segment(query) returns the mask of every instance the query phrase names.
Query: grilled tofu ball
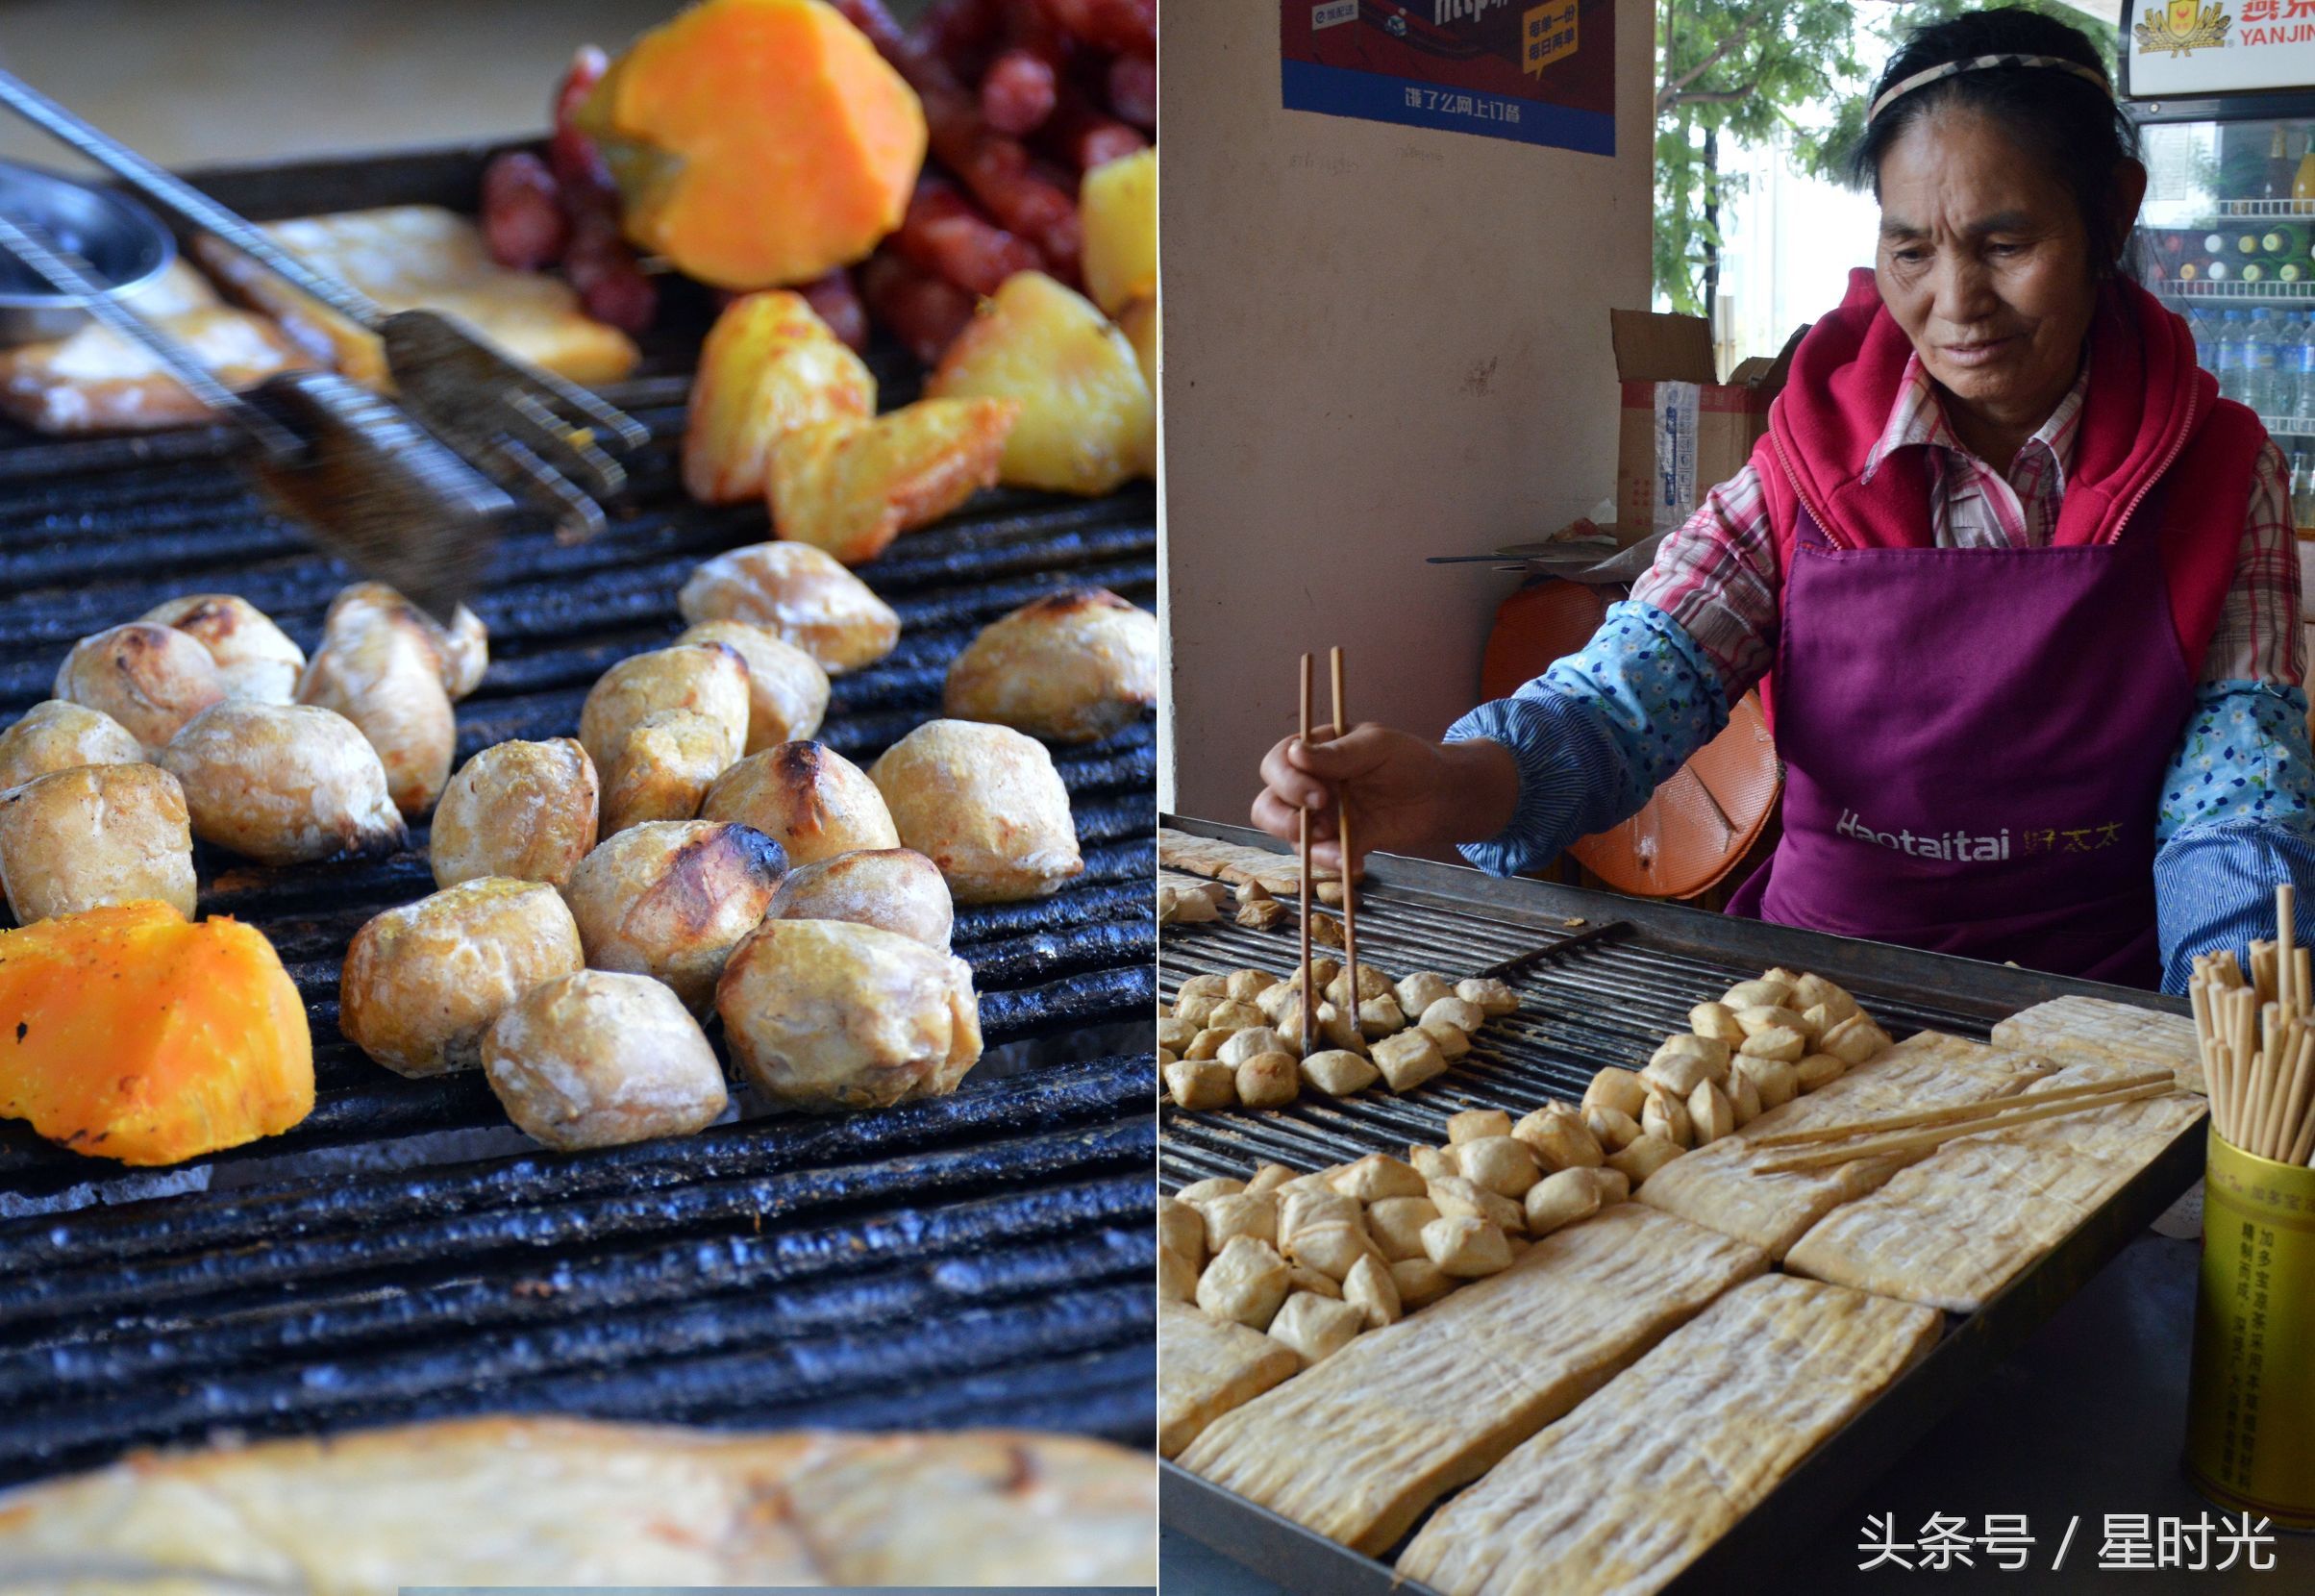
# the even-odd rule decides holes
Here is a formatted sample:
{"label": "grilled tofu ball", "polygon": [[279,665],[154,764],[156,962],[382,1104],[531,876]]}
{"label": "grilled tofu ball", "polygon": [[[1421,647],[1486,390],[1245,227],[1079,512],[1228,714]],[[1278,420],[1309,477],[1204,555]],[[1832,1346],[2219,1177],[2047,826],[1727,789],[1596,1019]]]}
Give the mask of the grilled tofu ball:
{"label": "grilled tofu ball", "polygon": [[399,623],[415,627],[434,647],[443,686],[455,703],[471,694],[485,675],[489,660],[486,631],[480,619],[462,604],[455,610],[449,628],[387,585],[372,582],[352,584],[338,593],[325,618],[325,630],[364,611],[394,615]]}
{"label": "grilled tofu ball", "polygon": [[609,668],[589,690],[581,711],[579,739],[609,784],[631,732],[650,715],[682,709],[709,717],[728,731],[732,761],[744,745],[750,720],[749,677],[742,656],[732,647],[711,643],[676,645],[629,657]]}
{"label": "grilled tofu ball", "polygon": [[389,794],[386,770],[376,751],[350,720],[325,708],[230,698],[190,722],[162,754],[161,762],[182,785],[195,833],[204,840],[266,864],[288,866],[347,853],[374,855],[394,851],[408,839],[403,821]]}
{"label": "grilled tofu ball", "polygon": [[943,705],[949,717],[1002,724],[1042,738],[1064,742],[1092,742],[1131,725],[1158,699],[1158,638],[1156,617],[1104,588],[1078,588],[1039,597],[984,628],[949,667]]}
{"label": "grilled tofu ball", "polygon": [[81,705],[51,699],[36,705],[0,735],[0,791],[21,785],[42,775],[78,766],[144,762],[144,753],[137,738],[105,712]]}
{"label": "grilled tofu ball", "polygon": [[722,1068],[697,1022],[668,986],[645,975],[583,970],[537,985],[500,1014],[483,1037],[483,1065],[488,1083],[511,1120],[530,1136],[559,1151],[601,1147],[698,1132],[722,1115],[730,1101]]}
{"label": "grilled tofu ball", "polygon": [[690,710],[670,710],[648,715],[628,733],[604,792],[602,822],[607,835],[646,821],[683,821],[696,818],[703,798],[717,778],[737,759],[738,745],[727,724]]}
{"label": "grilled tofu ball", "polygon": [[74,767],[51,773],[0,792],[0,886],[19,925],[102,907],[149,900],[165,902],[189,918],[195,910],[197,889],[192,859],[192,838],[185,796],[175,777],[148,763],[120,763]]}
{"label": "grilled tofu ball", "polygon": [[209,651],[190,636],[167,627],[142,622],[112,627],[79,641],[70,652],[55,679],[54,697],[105,712],[137,739],[145,759],[153,759],[187,721],[227,696],[224,683]]}
{"label": "grilled tofu ball", "polygon": [[541,884],[483,877],[378,914],[352,940],[341,975],[339,1029],[372,1059],[402,1075],[419,1078],[481,1065],[483,1035],[507,1009],[539,984],[581,970],[585,962],[578,927],[556,889]]}
{"label": "grilled tofu ball", "polygon": [[891,812],[903,844],[933,859],[958,903],[1011,901],[1049,894],[1083,869],[1066,790],[1044,745],[1007,727],[943,718],[920,726],[885,752],[869,772]]}
{"label": "grilled tofu ball", "polygon": [[774,541],[731,550],[701,564],[682,589],[677,603],[686,622],[738,620],[759,626],[809,654],[832,675],[862,667],[891,654],[899,634],[899,616],[861,581],[827,553],[801,542]]}
{"label": "grilled tofu ball", "polygon": [[449,778],[456,738],[455,711],[441,679],[436,649],[410,608],[361,605],[342,609],[326,627],[323,642],[299,678],[297,703],[333,710],[353,723],[377,752],[386,773],[388,793],[404,815],[415,818],[432,808]]}
{"label": "grilled tofu ball", "polygon": [[292,703],[297,681],[307,661],[304,652],[264,613],[236,595],[194,593],[167,601],[138,617],[141,621],[170,627],[194,638],[209,652],[229,695],[267,703]]}
{"label": "grilled tofu ball", "polygon": [[596,767],[577,739],[565,737],[543,741],[508,741],[480,751],[453,777],[437,806],[430,833],[430,858],[436,885],[444,887],[484,876],[500,876],[563,886],[598,839],[599,796]]}
{"label": "grilled tofu ball", "polygon": [[910,1098],[949,1094],[981,1056],[982,1042],[969,965],[908,937],[871,926],[834,921],[767,920],[734,952],[716,989],[716,1003],[734,1058],[767,1099],[813,1112],[876,1108]]}
{"label": "grilled tofu ball", "polygon": [[742,621],[709,621],[690,627],[676,639],[681,644],[721,643],[738,652],[747,667],[751,710],[744,753],[753,754],[785,741],[810,738],[819,730],[831,698],[830,676],[809,653],[785,641],[767,629]]}
{"label": "grilled tofu ball", "polygon": [[748,825],[781,842],[791,864],[810,863],[849,852],[895,848],[901,840],[884,797],[869,777],[842,756],[817,742],[790,742],[743,760],[713,785],[701,808],[702,818]]}
{"label": "grilled tofu ball", "polygon": [[766,919],[843,921],[873,926],[908,936],[945,954],[950,948],[954,915],[948,887],[931,860],[907,848],[853,851],[796,867],[784,879],[766,912]]}
{"label": "grilled tofu ball", "polygon": [[733,948],[760,921],[787,866],[779,842],[744,825],[696,821],[640,823],[604,841],[578,865],[565,891],[591,968],[648,974],[666,983],[694,1013],[704,1013],[714,1000],[715,984]]}

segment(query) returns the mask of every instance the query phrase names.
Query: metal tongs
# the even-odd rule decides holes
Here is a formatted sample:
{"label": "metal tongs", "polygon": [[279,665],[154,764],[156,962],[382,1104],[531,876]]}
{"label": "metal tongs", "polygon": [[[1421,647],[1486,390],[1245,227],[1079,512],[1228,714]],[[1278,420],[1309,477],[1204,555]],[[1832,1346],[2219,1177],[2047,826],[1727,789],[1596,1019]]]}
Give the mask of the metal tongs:
{"label": "metal tongs", "polygon": [[246,221],[5,71],[0,71],[0,103],[95,162],[185,224],[208,233],[380,339],[400,408],[339,378],[311,373],[271,378],[247,401],[230,393],[174,341],[111,298],[106,286],[17,223],[7,223],[0,242],[116,332],[154,352],[182,383],[261,445],[261,475],[331,546],[434,611],[447,613],[481,576],[497,521],[515,507],[510,492],[548,508],[567,533],[589,537],[606,526],[598,501],[623,491],[627,474],[616,457],[648,442],[649,430],[589,390],[512,356],[449,315],[424,309],[388,312],[367,296],[297,260]]}

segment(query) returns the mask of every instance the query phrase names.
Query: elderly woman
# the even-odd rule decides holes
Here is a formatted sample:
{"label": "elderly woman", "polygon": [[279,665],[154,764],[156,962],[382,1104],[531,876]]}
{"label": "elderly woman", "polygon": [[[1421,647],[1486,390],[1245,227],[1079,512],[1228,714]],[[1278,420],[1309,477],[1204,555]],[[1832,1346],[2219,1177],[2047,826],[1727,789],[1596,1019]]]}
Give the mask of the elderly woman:
{"label": "elderly woman", "polygon": [[1729,707],[1758,682],[1786,770],[1781,841],[1730,910],[1787,924],[2124,984],[2181,990],[2195,956],[2272,932],[2273,885],[2315,880],[2298,583],[2283,457],[2247,408],[2219,398],[2184,323],[2129,280],[2122,266],[2148,180],[2096,49],[2071,26],[2029,12],[1969,13],[1914,34],[1877,85],[1855,167],[1881,207],[1876,264],[1805,338],[1754,459],[1662,543],[1650,570],[1581,652],[1456,723],[1443,744],[1373,725],[1323,744],[1284,741],[1267,755],[1255,821],[1280,836],[1339,786],[1357,813],[1362,850],[1459,845],[1475,863],[1504,874],[1540,866],[1573,840],[1624,819],[1726,723]]}

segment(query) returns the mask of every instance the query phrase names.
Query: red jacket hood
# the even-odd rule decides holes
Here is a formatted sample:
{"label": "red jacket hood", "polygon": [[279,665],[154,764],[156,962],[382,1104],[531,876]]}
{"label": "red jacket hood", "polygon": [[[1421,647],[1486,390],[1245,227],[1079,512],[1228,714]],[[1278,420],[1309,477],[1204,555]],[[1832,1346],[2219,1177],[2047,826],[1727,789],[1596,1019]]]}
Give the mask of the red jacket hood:
{"label": "red jacket hood", "polygon": [[[1921,445],[1892,450],[1869,483],[1861,480],[1867,458],[1886,428],[1912,347],[1879,297],[1872,270],[1857,269],[1842,306],[1816,323],[1797,350],[1786,384],[1770,410],[1770,428],[1776,455],[1795,489],[1834,540],[1851,547],[1922,547],[1931,542],[1927,470]],[[2184,321],[2135,284],[2116,280],[2102,287],[2088,338],[2090,373],[2074,458],[2053,542],[2060,546],[2101,542],[2219,406],[2215,380],[2197,366],[2191,332]]]}

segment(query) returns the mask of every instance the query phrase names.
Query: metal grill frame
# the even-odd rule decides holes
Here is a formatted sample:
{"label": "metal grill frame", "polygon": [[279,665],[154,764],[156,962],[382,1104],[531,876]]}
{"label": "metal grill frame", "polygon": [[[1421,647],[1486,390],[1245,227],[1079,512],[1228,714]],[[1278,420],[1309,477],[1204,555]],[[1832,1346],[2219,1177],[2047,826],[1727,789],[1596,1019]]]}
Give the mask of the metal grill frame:
{"label": "metal grill frame", "polygon": [[[386,859],[272,870],[199,848],[202,914],[234,913],[272,935],[309,1008],[319,1088],[314,1115],[286,1135],[162,1171],[135,1172],[48,1147],[18,1123],[1,1123],[0,1484],[105,1461],[124,1447],[515,1409],[720,1424],[912,1427],[1002,1424],[1087,1432],[1145,1445],[1155,1429],[1148,1170],[1155,1151],[1153,825],[1155,728],[1145,721],[1097,745],[1055,749],[1085,856],[1086,873],[1046,900],[958,908],[955,950],[974,966],[989,1054],[955,1096],[841,1119],[767,1112],[735,1086],[743,1116],[691,1136],[576,1155],[544,1151],[511,1129],[479,1073],[406,1081],[362,1057],[336,1032],[337,969],[348,938],[373,912],[434,891],[420,825],[409,850]],[[345,572],[264,512],[228,462],[222,428],[67,441],[36,439],[0,423],[0,722],[42,697],[69,642],[181,591],[237,590],[310,647]],[[609,533],[566,546],[540,516],[511,528],[473,606],[490,627],[494,661],[481,691],[459,706],[458,762],[504,738],[571,736],[585,689],[613,660],[673,639],[675,587],[709,554],[771,536],[759,510],[692,506],[675,482],[673,453],[692,354],[714,307],[673,281],[638,377],[604,390],[655,430]],[[993,491],[861,570],[904,619],[895,655],[836,680],[822,740],[861,762],[937,711],[945,664],[982,625],[1044,590],[1093,583],[1155,603],[1156,496],[1138,486],[1099,501]],[[490,146],[191,174],[192,182],[255,219],[407,202],[472,211]],[[897,348],[870,352],[887,405],[912,397],[918,374]]]}
{"label": "metal grill frame", "polygon": [[[1524,1113],[1556,1097],[1574,1102],[1602,1062],[1636,1066],[1692,1005],[1778,964],[1835,979],[1898,1035],[1929,1025],[1983,1042],[1995,1023],[2028,1006],[2075,994],[2185,1014],[2185,1002],[2143,991],[1769,924],[1684,907],[1387,855],[1369,857],[1360,900],[1361,953],[1396,977],[1429,966],[1452,977],[1511,952],[1566,941],[1603,925],[1628,921],[1634,934],[1512,983],[1531,1006],[1542,992],[1581,994],[1586,983],[1568,972],[1657,972],[1639,1023],[1606,1027],[1522,1013],[1486,1023],[1467,1058],[1404,1097],[1378,1090],[1346,1100],[1305,1097],[1286,1110],[1187,1113],[1167,1101],[1160,1109],[1159,1186],[1168,1192],[1208,1175],[1247,1176],[1264,1159],[1306,1170],[1378,1150],[1404,1156],[1407,1140],[1444,1142],[1446,1115],[1473,1106]],[[1971,1316],[1949,1315],[1937,1346],[1791,1471],[1772,1492],[1665,1588],[1680,1593],[1769,1588],[1779,1583],[1780,1548],[1828,1530],[1850,1501],[1906,1453],[2202,1176],[2206,1126],[2198,1120],[2070,1234]],[[1391,1566],[1406,1540],[1381,1559],[1353,1551],[1166,1460],[1160,1467],[1160,1522],[1307,1596],[1377,1596],[1431,1591]],[[1298,944],[1282,932],[1251,933],[1227,922],[1166,928],[1160,946],[1160,992],[1171,995],[1186,976],[1245,966],[1249,951],[1271,955],[1264,967],[1291,970]],[[1424,942],[1439,963],[1394,962],[1382,950],[1409,945],[1398,928],[1411,923],[1431,935],[1457,925],[1473,930],[1479,954],[1464,960]],[[1555,1055],[1534,1035],[1564,1023],[1558,1040],[1585,1032],[1633,1038],[1619,1054]],[[1282,846],[1246,828],[1161,814],[1160,827],[1276,852]],[[1680,994],[1663,991],[1669,976],[1695,982]]]}

